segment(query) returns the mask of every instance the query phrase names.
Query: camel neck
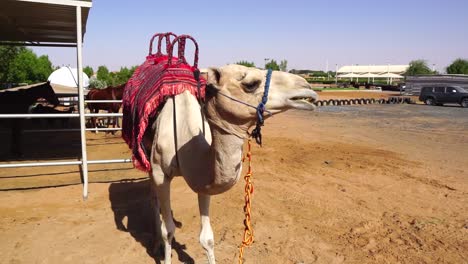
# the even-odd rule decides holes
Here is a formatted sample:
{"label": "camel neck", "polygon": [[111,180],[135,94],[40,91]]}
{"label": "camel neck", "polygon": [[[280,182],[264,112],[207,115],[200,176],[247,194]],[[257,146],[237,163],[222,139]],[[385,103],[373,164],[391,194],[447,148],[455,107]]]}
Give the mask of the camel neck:
{"label": "camel neck", "polygon": [[242,166],[242,148],[244,140],[236,135],[230,134],[218,129],[214,128],[212,130],[212,143],[210,153],[210,159],[212,159],[214,177],[212,182],[208,187],[210,194],[215,194],[225,192],[234,186],[238,182]]}
{"label": "camel neck", "polygon": [[180,152],[182,159],[181,170],[187,182],[194,192],[213,195],[222,193],[230,189],[238,182],[242,166],[241,160],[242,156],[242,148],[244,140],[235,135],[230,134],[216,127],[211,126],[212,141],[211,145],[197,144],[193,146],[198,148],[196,156],[185,157],[185,155]]}
{"label": "camel neck", "polygon": [[[203,135],[201,125],[202,119],[200,115],[200,107],[195,97],[187,92],[176,96],[175,100],[180,107],[176,108],[177,114],[177,127],[179,170],[192,190],[198,193],[213,194],[217,194],[222,193],[232,188],[239,178],[241,167],[242,150],[244,139],[239,136],[217,126],[210,122],[210,128],[206,132],[207,135]],[[172,104],[166,104],[167,107],[163,109],[158,122],[160,122],[159,126],[169,128],[166,124],[173,123]],[[168,129],[167,139],[173,134],[172,129]],[[161,142],[172,142],[172,140],[166,141],[161,140]],[[156,133],[163,133],[164,129]]]}

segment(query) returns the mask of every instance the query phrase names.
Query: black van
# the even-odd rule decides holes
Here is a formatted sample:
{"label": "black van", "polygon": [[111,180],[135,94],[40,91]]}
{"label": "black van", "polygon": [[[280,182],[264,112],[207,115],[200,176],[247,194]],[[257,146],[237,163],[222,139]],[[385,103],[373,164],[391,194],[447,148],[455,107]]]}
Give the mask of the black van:
{"label": "black van", "polygon": [[428,105],[442,105],[446,103],[459,104],[464,108],[468,108],[468,91],[460,87],[454,86],[445,87],[443,86],[437,86],[433,87],[422,87],[420,95],[418,99]]}

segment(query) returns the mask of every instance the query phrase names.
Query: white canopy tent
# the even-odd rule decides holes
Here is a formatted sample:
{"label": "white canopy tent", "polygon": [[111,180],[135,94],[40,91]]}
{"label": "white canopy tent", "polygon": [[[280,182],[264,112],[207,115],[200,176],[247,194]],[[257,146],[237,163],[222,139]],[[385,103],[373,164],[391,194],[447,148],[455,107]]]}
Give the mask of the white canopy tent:
{"label": "white canopy tent", "polygon": [[[346,78],[360,78],[362,77],[370,79],[371,78],[387,78],[387,83],[391,82],[391,79],[403,78],[402,74],[406,72],[410,65],[392,65],[388,64],[386,65],[348,65],[340,67],[337,71],[337,78],[343,77]],[[354,74],[358,74],[358,77],[354,76]]]}
{"label": "white canopy tent", "polygon": [[[73,87],[77,88],[78,86],[78,81],[77,83],[78,75],[78,71],[76,68],[72,68],[68,66],[64,66],[56,70],[48,77],[48,82],[49,80],[52,84],[56,84],[64,86]],[[83,87],[88,87],[89,85],[89,77],[85,74],[87,73],[83,73]]]}
{"label": "white canopy tent", "polygon": [[387,83],[390,83],[390,85],[393,81],[393,79],[401,79],[405,77],[403,76],[398,74],[392,73],[383,73],[385,74],[381,74],[380,77],[385,78],[387,78]]}
{"label": "white canopy tent", "polygon": [[404,76],[398,74],[392,73],[386,73],[378,75],[378,77],[385,78],[394,78],[398,79],[400,78],[404,78]]}
{"label": "white canopy tent", "polygon": [[358,76],[360,77],[367,78],[371,78],[380,77],[380,75],[372,73],[365,73],[367,74],[362,74]]}
{"label": "white canopy tent", "polygon": [[369,79],[368,80],[368,82],[370,82],[370,78],[372,78],[372,82],[374,82],[374,78],[378,77],[377,78],[380,76],[377,74],[372,73],[368,72],[370,73],[361,74],[360,77],[365,78]]}
{"label": "white canopy tent", "polygon": [[348,74],[343,74],[336,76],[339,78],[356,78],[361,76],[361,75],[353,73],[346,73]]}
{"label": "white canopy tent", "polygon": [[347,74],[343,74],[336,76],[339,78],[351,78],[352,81],[354,79],[352,78],[357,78],[358,81],[359,77],[361,77],[361,75],[354,73],[345,73]]}
{"label": "white canopy tent", "polygon": [[367,73],[373,73],[377,74],[386,73],[392,73],[401,74],[405,72],[406,72],[409,67],[409,65],[393,65],[387,64],[389,65],[348,65],[340,67],[337,71],[338,74],[343,73],[356,73],[360,74]]}

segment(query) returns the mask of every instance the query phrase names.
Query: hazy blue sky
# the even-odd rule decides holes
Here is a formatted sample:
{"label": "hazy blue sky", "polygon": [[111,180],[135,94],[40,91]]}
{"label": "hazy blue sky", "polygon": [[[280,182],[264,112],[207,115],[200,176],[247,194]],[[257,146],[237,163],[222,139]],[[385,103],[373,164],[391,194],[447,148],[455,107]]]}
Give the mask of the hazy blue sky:
{"label": "hazy blue sky", "polygon": [[[140,65],[147,54],[149,40],[154,33],[171,31],[177,34],[190,34],[196,38],[200,46],[200,67],[219,66],[241,60],[253,61],[257,66],[263,66],[265,57],[288,61],[288,69],[325,69],[327,60],[331,71],[336,65],[405,64],[414,59],[426,59],[430,65],[441,71],[456,58],[468,58],[468,0],[422,1],[401,0],[385,1],[355,0],[350,1],[274,0],[199,1],[113,0],[94,0],[88,20],[83,53],[85,65],[90,65],[96,70],[99,65],[105,65],[112,70],[117,70],[122,66]],[[54,65],[76,65],[75,48],[34,48],[40,54],[48,54]]]}

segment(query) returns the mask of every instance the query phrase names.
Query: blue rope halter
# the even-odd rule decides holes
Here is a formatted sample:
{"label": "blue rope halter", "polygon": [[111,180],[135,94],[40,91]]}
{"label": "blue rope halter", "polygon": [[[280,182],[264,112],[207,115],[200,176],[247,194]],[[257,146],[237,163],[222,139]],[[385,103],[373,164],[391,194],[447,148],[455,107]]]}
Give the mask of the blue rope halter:
{"label": "blue rope halter", "polygon": [[264,120],[263,115],[265,111],[265,106],[268,100],[268,95],[270,84],[272,72],[272,69],[268,69],[266,79],[264,91],[262,98],[262,100],[256,108],[257,112],[257,120],[255,128],[252,130],[251,135],[259,145],[262,145],[262,141],[261,128],[264,124]]}

